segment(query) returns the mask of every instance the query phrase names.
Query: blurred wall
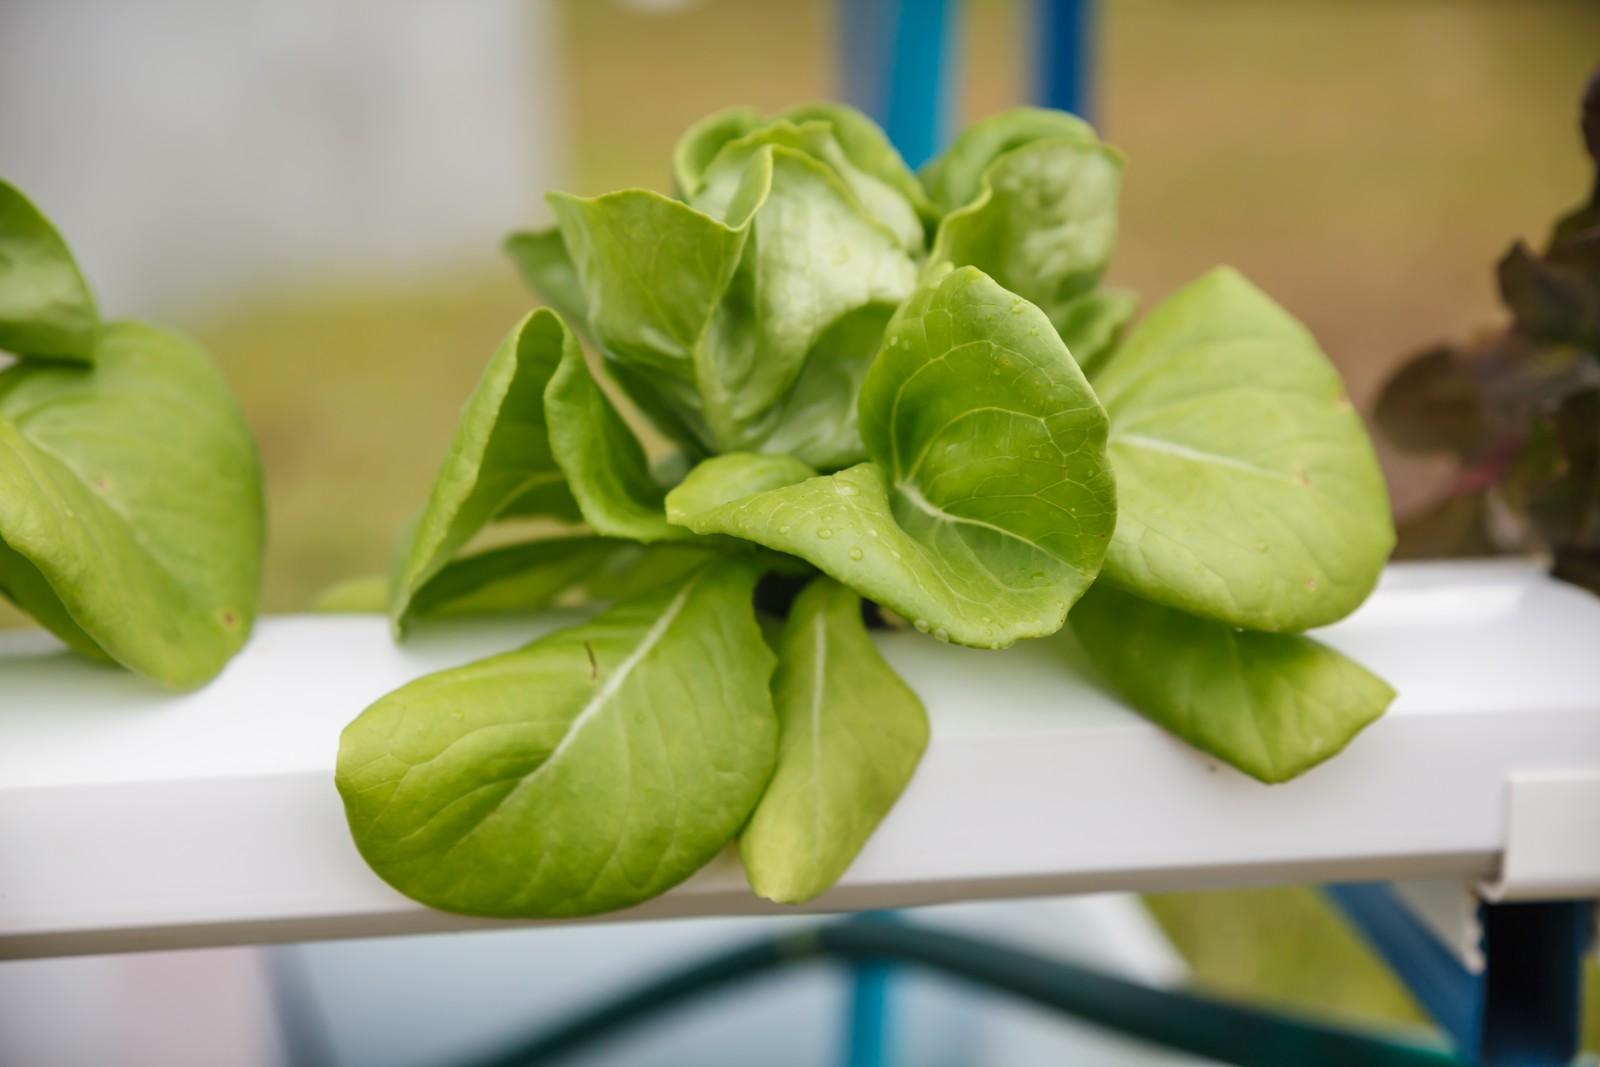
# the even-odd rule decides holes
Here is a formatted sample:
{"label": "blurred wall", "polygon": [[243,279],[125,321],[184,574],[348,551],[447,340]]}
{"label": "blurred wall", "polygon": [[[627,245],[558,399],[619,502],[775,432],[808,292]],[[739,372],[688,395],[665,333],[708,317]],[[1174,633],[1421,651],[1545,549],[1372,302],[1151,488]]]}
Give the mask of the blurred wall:
{"label": "blurred wall", "polygon": [[560,112],[551,6],[543,0],[228,0],[223,4],[182,0],[5,0],[0,5],[0,174],[20,185],[64,229],[109,313],[148,315],[222,300],[248,288],[312,283],[324,277],[413,274],[493,248],[510,226],[527,218],[557,174]]}

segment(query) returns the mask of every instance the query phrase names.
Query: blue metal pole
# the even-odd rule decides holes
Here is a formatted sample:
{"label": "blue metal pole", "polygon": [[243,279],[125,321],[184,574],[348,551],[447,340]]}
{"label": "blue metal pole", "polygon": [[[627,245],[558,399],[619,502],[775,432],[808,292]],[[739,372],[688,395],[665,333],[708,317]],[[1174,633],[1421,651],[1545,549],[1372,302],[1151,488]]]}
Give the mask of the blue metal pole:
{"label": "blue metal pole", "polygon": [[1325,892],[1449,1036],[1474,1067],[1566,1067],[1578,1052],[1581,1009],[1582,961],[1594,937],[1594,902],[1574,901],[1480,904],[1485,970],[1481,975],[1468,972],[1387,885],[1365,884],[1324,887]]}
{"label": "blue metal pole", "polygon": [[1486,971],[1484,978],[1482,1026],[1478,1044],[1468,1053],[1482,1067],[1564,1067],[1574,1061],[1580,1042],[1583,959],[1594,938],[1594,901],[1556,901],[1481,905]]}
{"label": "blue metal pole", "polygon": [[956,80],[956,25],[960,0],[841,0],[839,9],[841,38],[840,47],[844,91],[848,100],[877,120],[910,166],[916,169],[937,154],[948,140]]}
{"label": "blue metal pole", "polygon": [[1458,1049],[1473,1049],[1477,1044],[1481,1028],[1482,990],[1480,977],[1468,972],[1455,957],[1384,883],[1329,885],[1323,891],[1408,989],[1426,1013],[1444,1029]]}
{"label": "blue metal pole", "polygon": [[1035,67],[1034,97],[1041,105],[1066,111],[1092,119],[1093,95],[1093,63],[1095,20],[1095,0],[1035,0],[1036,22],[1032,33]]}
{"label": "blue metal pole", "polygon": [[954,31],[956,0],[899,0],[893,35],[892,52],[885,106],[885,130],[912,169],[920,167],[940,151],[948,138],[953,101]]}
{"label": "blue metal pole", "polygon": [[848,1067],[888,1067],[893,1062],[891,1045],[890,998],[892,970],[889,964],[879,962],[853,963],[848,971],[850,984],[842,1062]]}
{"label": "blue metal pole", "polygon": [[[845,1067],[888,1067],[896,1062],[892,1042],[892,998],[896,969],[890,961],[881,959],[856,959],[849,962],[847,971],[849,983],[841,1061]],[[845,921],[853,925],[881,925],[897,922],[894,912],[865,912]]]}

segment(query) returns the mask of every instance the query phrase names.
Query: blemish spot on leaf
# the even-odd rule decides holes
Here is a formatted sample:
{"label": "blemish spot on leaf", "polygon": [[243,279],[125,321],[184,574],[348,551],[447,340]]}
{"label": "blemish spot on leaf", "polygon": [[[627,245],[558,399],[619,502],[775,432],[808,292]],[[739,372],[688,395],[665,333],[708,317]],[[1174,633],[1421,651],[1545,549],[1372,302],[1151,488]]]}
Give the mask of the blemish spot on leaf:
{"label": "blemish spot on leaf", "polygon": [[1310,482],[1308,473],[1304,467],[1298,467],[1296,470],[1296,478],[1300,485],[1304,487],[1309,487]]}
{"label": "blemish spot on leaf", "polygon": [[232,627],[236,625],[238,621],[237,613],[232,609],[224,609],[220,614],[221,621],[225,626]]}
{"label": "blemish spot on leaf", "polygon": [[1308,592],[1315,591],[1318,583],[1315,577],[1307,577],[1305,580],[1304,585]]}

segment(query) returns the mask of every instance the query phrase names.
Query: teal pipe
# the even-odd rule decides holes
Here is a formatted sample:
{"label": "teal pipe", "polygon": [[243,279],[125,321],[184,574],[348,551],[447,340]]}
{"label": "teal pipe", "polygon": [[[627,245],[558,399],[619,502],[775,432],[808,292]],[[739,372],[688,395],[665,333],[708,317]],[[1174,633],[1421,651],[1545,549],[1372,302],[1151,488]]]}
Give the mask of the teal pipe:
{"label": "teal pipe", "polygon": [[522,1067],[549,1062],[702,995],[806,961],[829,960],[851,964],[896,962],[913,963],[992,991],[1001,991],[1128,1037],[1240,1067],[1468,1067],[1463,1059],[1437,1043],[1362,1031],[1258,1009],[1192,993],[1156,989],[1028,952],[944,931],[902,923],[847,921],[800,932],[774,935],[665,974],[489,1058],[470,1062],[470,1067]]}

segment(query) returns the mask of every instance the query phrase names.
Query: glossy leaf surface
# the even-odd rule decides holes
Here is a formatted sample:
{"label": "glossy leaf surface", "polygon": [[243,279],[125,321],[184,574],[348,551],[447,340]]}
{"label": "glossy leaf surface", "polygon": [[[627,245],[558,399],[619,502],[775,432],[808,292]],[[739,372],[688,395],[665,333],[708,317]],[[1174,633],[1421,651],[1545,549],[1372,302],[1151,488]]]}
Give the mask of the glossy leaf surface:
{"label": "glossy leaf surface", "polygon": [[0,179],[0,350],[20,355],[86,362],[93,358],[99,321],[93,297],[70,251],[56,229],[18,189]]}
{"label": "glossy leaf surface", "polygon": [[799,903],[823,893],[840,878],[909,782],[928,742],[929,724],[922,703],[882,658],[862,623],[860,597],[824,577],[809,584],[794,603],[777,646],[779,664],[772,685],[780,727],[780,742],[776,773],[740,838],[740,852],[750,883],[758,894],[781,903]]}
{"label": "glossy leaf surface", "polygon": [[757,627],[750,599],[757,572],[745,563],[710,564],[678,582],[615,607],[591,621],[541,638],[523,649],[420,679],[379,700],[344,730],[336,776],[354,839],[373,870],[402,892],[442,910],[501,917],[567,917],[614,910],[651,898],[683,880],[715,855],[743,825],[773,771],[778,729],[768,688],[773,661]]}
{"label": "glossy leaf surface", "polygon": [[544,392],[568,345],[576,346],[559,318],[550,311],[537,311],[524,318],[499,346],[462,410],[447,454],[435,478],[427,504],[409,529],[396,557],[392,579],[390,614],[397,629],[403,629],[416,592],[492,521],[504,515],[543,515],[570,521],[578,519],[578,509],[551,451],[544,411]]}
{"label": "glossy leaf surface", "polygon": [[1386,489],[1370,443],[1337,374],[1306,329],[1236,272],[1222,267],[1163,301],[1097,370],[1093,383],[1112,420],[1110,451],[1120,495],[1117,531],[1104,565],[1108,579],[1147,598],[1238,627],[1296,632],[1333,621],[1352,611],[1372,590],[1395,539]]}
{"label": "glossy leaf surface", "polygon": [[177,336],[136,323],[116,323],[101,329],[92,367],[24,361],[0,374],[0,538],[10,549],[0,553],[0,588],[71,646],[106,657],[173,688],[194,687],[212,678],[249,635],[258,602],[264,525],[260,466],[253,441],[225,383],[205,353]]}
{"label": "glossy leaf surface", "polygon": [[[997,647],[1054,632],[1097,571],[1114,522],[1115,496],[1104,448],[1105,414],[1043,313],[970,267],[927,283],[897,316],[863,387],[860,422],[871,461],[838,473],[734,499],[714,483],[730,477],[728,466],[712,465],[696,471],[667,499],[670,514],[699,533],[728,533],[799,557],[939,637],[978,647]],[[723,501],[703,511],[696,502]]]}
{"label": "glossy leaf surface", "polygon": [[1085,595],[1070,615],[1073,632],[1112,687],[1144,715],[1191,744],[1268,783],[1289,780],[1340,752],[1360,731],[1383,713],[1395,695],[1386,683],[1349,658],[1306,636],[1245,631],[1146,601],[1101,582]]}

